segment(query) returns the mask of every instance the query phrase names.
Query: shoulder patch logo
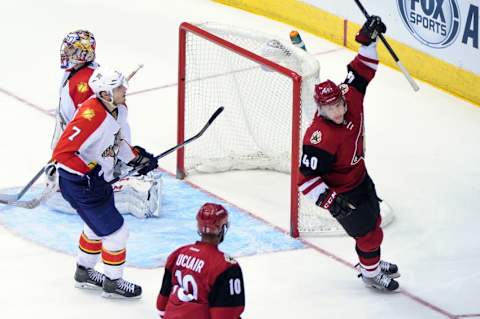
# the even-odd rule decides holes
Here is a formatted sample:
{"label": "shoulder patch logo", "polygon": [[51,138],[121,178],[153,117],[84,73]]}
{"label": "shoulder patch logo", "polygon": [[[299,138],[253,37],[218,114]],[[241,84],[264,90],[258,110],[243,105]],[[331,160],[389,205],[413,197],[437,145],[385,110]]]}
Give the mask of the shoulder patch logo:
{"label": "shoulder patch logo", "polygon": [[227,262],[233,264],[237,264],[237,262],[234,258],[227,254],[224,254],[224,257]]}
{"label": "shoulder patch logo", "polygon": [[89,108],[88,108],[84,110],[81,114],[82,117],[90,121],[95,117],[95,111],[93,109]]}
{"label": "shoulder patch logo", "polygon": [[315,130],[311,136],[310,141],[312,144],[316,144],[320,143],[322,139],[322,135],[321,131],[317,130],[316,132]]}
{"label": "shoulder patch logo", "polygon": [[83,93],[87,92],[89,88],[87,83],[85,82],[81,82],[77,84],[77,90],[79,93]]}
{"label": "shoulder patch logo", "polygon": [[349,86],[347,84],[343,83],[339,85],[339,87],[342,93],[342,95],[345,95],[349,90]]}

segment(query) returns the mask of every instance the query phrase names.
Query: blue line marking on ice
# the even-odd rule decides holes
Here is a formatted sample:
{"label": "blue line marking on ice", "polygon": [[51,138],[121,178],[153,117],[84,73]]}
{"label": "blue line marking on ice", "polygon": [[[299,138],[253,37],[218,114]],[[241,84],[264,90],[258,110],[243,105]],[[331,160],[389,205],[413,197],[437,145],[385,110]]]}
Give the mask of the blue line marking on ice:
{"label": "blue line marking on ice", "polygon": [[[157,218],[139,219],[131,215],[123,215],[130,231],[130,235],[127,245],[127,265],[140,268],[153,268],[163,266],[169,253],[182,245],[193,242],[197,239],[195,215],[201,205],[206,202],[218,202],[225,206],[230,214],[230,226],[225,241],[220,247],[222,251],[237,257],[279,251],[305,248],[304,244],[242,210],[218,199],[199,189],[193,187],[164,173],[163,178],[161,217]],[[56,212],[45,205],[41,205],[33,210],[1,205],[0,210],[0,223],[22,237],[57,251],[72,255],[76,255],[78,240],[84,224],[78,215]],[[24,199],[32,198],[40,193],[41,188],[35,187],[26,194]],[[17,193],[20,189],[9,189],[13,193]]]}

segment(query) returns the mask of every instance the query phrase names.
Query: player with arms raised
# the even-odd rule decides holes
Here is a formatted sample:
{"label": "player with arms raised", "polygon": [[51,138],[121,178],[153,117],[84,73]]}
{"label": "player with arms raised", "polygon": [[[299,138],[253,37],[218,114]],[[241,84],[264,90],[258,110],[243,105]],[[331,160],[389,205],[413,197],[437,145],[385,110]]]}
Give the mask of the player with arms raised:
{"label": "player with arms raised", "polygon": [[359,260],[360,275],[367,286],[389,291],[395,290],[400,286],[393,278],[398,277],[398,266],[381,260],[380,249],[383,238],[379,203],[374,184],[367,172],[364,159],[364,121],[363,102],[367,87],[374,76],[378,65],[376,42],[378,34],[386,32],[386,27],[378,16],[370,16],[355,38],[361,45],[359,53],[348,66],[348,74],[345,81],[339,86],[329,80],[316,85],[314,91],[314,98],[318,107],[318,111],[304,136],[300,170],[301,179],[299,183],[300,191],[319,206],[328,210],[350,236],[354,238],[356,243],[356,250]]}
{"label": "player with arms raised", "polygon": [[237,261],[219,250],[218,245],[223,241],[229,225],[227,210],[220,204],[206,203],[199,210],[196,217],[198,230],[201,240],[195,243],[178,248],[167,259],[162,285],[157,300],[157,308],[162,319],[239,319],[244,309],[245,299],[242,271]]}

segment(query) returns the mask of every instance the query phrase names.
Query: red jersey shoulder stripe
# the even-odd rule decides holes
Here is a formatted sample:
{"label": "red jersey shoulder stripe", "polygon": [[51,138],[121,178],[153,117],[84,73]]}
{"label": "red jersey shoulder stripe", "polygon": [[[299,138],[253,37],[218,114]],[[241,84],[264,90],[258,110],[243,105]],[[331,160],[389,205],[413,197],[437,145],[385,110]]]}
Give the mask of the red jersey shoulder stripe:
{"label": "red jersey shoulder stripe", "polygon": [[64,165],[73,170],[83,174],[87,173],[90,169],[88,166],[89,163],[84,162],[79,155],[79,151],[82,146],[104,121],[107,115],[107,113],[100,101],[92,97],[82,104],[82,105],[77,111],[71,122],[67,125],[56,146],[53,153],[53,159],[59,163]]}

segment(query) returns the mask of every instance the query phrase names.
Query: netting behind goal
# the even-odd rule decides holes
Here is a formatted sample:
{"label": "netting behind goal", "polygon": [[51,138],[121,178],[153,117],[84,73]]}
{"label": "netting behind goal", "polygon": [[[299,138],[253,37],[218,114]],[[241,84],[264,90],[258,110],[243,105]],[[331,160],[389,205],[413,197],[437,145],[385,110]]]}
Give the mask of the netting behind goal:
{"label": "netting behind goal", "polygon": [[177,176],[181,178],[188,174],[201,173],[212,173],[232,170],[265,169],[291,174],[291,234],[296,237],[299,232],[341,233],[341,228],[327,212],[299,197],[297,187],[299,155],[302,137],[316,110],[312,90],[319,77],[319,63],[313,56],[290,44],[259,32],[211,23],[195,24],[183,23],[180,28],[178,143],[198,132],[213,112],[222,105],[226,109],[200,139],[177,153]]}

